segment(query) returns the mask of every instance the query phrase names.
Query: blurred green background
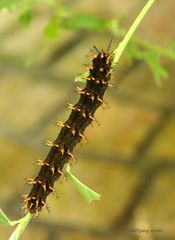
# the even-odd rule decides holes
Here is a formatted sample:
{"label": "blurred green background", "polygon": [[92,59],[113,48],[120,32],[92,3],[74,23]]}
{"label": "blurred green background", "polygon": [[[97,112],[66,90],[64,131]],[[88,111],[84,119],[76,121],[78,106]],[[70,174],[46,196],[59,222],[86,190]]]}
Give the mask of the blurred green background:
{"label": "blurred green background", "polygon": [[[57,197],[53,196],[48,196],[49,213],[44,209],[38,218],[26,230],[22,239],[53,240],[94,240],[98,239],[143,240],[175,240],[175,193],[174,189],[175,175],[175,77],[174,58],[175,26],[174,22],[175,0],[158,0],[154,5],[143,21],[136,33],[139,38],[134,40],[120,60],[112,79],[114,88],[108,90],[105,99],[109,105],[109,109],[99,109],[95,115],[101,126],[89,127],[85,133],[89,144],[79,144],[75,150],[76,162],[72,168],[72,172],[84,183],[102,195],[102,200],[88,205],[70,184],[64,179],[56,184]],[[5,1],[0,4],[0,151],[0,208],[12,219],[17,219],[22,216],[20,195],[28,193],[30,189],[26,183],[26,178],[36,176],[38,169],[36,162],[37,158],[44,159],[49,149],[44,145],[46,140],[54,140],[60,130],[53,124],[57,120],[66,121],[70,111],[65,107],[67,102],[77,102],[78,96],[74,90],[74,85],[84,85],[73,81],[76,76],[86,70],[81,64],[90,62],[86,56],[95,44],[99,49],[106,48],[110,37],[113,37],[112,49],[116,48],[122,37],[144,5],[146,1],[138,0],[98,0],[78,1],[66,0],[59,3],[47,0],[36,4],[32,1]],[[7,239],[13,229],[0,226],[0,240]],[[159,81],[165,76],[167,80]]]}

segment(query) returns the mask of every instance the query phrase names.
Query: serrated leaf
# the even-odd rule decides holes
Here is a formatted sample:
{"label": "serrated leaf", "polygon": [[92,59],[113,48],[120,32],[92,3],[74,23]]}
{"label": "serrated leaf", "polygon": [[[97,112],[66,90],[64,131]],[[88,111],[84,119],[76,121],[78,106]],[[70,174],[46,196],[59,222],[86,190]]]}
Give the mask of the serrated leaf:
{"label": "serrated leaf", "polygon": [[101,195],[97,193],[85,185],[74,176],[70,171],[70,165],[68,164],[66,169],[65,176],[66,177],[68,181],[70,181],[73,185],[83,197],[89,204],[93,201],[95,200],[99,200],[101,199]]}
{"label": "serrated leaf", "polygon": [[19,21],[21,24],[21,25],[25,27],[29,25],[32,19],[32,10],[30,10],[32,9],[28,10],[22,13],[19,17]]}
{"label": "serrated leaf", "polygon": [[166,78],[168,77],[168,73],[167,72],[163,67],[161,64],[159,56],[154,52],[152,51],[148,51],[150,52],[145,52],[144,55],[144,59],[147,64],[148,64],[152,71],[157,84],[160,86],[161,84],[161,78]]}

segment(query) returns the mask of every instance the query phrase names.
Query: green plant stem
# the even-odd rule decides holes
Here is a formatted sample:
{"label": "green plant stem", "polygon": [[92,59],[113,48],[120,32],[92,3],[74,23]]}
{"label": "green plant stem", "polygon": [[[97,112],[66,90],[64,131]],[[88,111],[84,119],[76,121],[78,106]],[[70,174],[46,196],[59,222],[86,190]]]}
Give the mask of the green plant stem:
{"label": "green plant stem", "polygon": [[[151,43],[150,42],[139,37],[135,35],[132,39],[132,42],[140,47],[145,48],[143,49],[151,50],[155,52],[160,56],[164,56],[169,58],[175,61],[175,56],[174,52],[170,49],[164,48],[155,44]],[[124,29],[120,28],[116,28],[115,25],[115,20],[113,20],[109,23],[107,24],[110,26],[106,27],[113,32],[118,38],[122,38],[126,35],[127,31]]]}
{"label": "green plant stem", "polygon": [[149,0],[133,23],[129,30],[126,34],[124,38],[117,48],[115,49],[113,53],[114,55],[113,64],[113,68],[116,65],[120,58],[129,41],[130,41],[130,39],[137,28],[146,14],[149,10],[155,1],[156,0]]}
{"label": "green plant stem", "polygon": [[27,226],[31,220],[33,216],[31,213],[27,213],[24,217],[19,220],[16,221],[16,223],[19,223],[16,228],[15,230],[10,237],[9,240],[19,240],[22,234]]}

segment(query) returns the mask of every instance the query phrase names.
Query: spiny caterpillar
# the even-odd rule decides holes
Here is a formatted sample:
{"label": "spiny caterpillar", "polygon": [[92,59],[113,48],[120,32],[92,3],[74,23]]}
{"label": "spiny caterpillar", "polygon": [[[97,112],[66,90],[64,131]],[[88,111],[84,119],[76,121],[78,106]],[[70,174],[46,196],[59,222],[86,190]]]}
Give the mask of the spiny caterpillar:
{"label": "spiny caterpillar", "polygon": [[110,46],[111,42],[110,41],[109,47],[105,50],[100,51],[94,47],[95,51],[95,54],[92,60],[92,66],[88,67],[89,75],[84,79],[87,81],[86,85],[84,89],[77,87],[76,89],[80,95],[78,102],[74,105],[72,104],[68,104],[68,108],[72,110],[68,119],[65,123],[59,122],[58,121],[57,125],[61,126],[61,130],[58,136],[54,142],[47,141],[47,145],[51,147],[50,151],[44,161],[38,160],[37,164],[41,166],[38,176],[34,179],[30,178],[28,179],[29,183],[33,185],[31,191],[28,195],[24,195],[24,202],[27,204],[23,207],[25,210],[25,212],[33,213],[37,215],[41,210],[43,206],[47,206],[46,201],[47,196],[54,191],[54,182],[60,178],[63,174],[62,171],[65,164],[68,163],[71,158],[74,158],[73,154],[73,150],[77,143],[79,143],[82,139],[86,140],[85,139],[83,134],[87,126],[91,124],[94,120],[94,114],[96,110],[103,102],[103,96],[107,88],[110,84],[109,83],[111,77],[112,65],[112,55],[109,51]]}

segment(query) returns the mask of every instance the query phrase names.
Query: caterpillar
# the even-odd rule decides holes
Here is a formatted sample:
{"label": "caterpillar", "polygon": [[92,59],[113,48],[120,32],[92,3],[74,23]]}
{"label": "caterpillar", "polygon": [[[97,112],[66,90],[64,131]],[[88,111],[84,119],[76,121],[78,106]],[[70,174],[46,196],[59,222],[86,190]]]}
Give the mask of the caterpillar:
{"label": "caterpillar", "polygon": [[44,205],[47,208],[46,199],[49,194],[54,192],[54,185],[55,181],[59,179],[63,174],[63,169],[65,164],[69,162],[71,158],[74,158],[73,154],[73,150],[76,145],[83,139],[85,140],[84,136],[84,132],[87,126],[89,126],[95,120],[94,115],[95,111],[103,104],[103,97],[105,92],[107,88],[110,84],[109,82],[111,78],[112,64],[113,57],[109,50],[111,44],[111,40],[107,49],[99,51],[95,46],[94,48],[95,54],[93,57],[91,66],[88,66],[88,71],[89,73],[87,77],[85,77],[86,83],[84,89],[77,87],[75,88],[80,95],[78,102],[75,104],[68,104],[68,108],[70,108],[71,112],[69,117],[67,121],[63,123],[58,121],[57,126],[58,124],[61,128],[60,132],[54,142],[48,141],[47,144],[51,148],[45,160],[38,160],[37,163],[41,167],[39,173],[35,179],[29,177],[28,181],[32,186],[30,193],[27,195],[23,195],[25,204],[23,208],[27,212],[38,215]]}

